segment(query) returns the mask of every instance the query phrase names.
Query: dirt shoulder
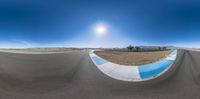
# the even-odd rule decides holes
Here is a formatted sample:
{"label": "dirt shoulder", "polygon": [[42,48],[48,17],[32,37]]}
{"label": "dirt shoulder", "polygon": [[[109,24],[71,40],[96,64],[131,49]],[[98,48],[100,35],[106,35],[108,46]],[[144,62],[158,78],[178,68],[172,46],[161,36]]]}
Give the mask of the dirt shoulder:
{"label": "dirt shoulder", "polygon": [[172,51],[173,50],[169,50],[167,51],[160,51],[144,52],[128,52],[112,51],[95,51],[95,55],[96,54],[101,57],[111,62],[123,65],[131,65],[129,66],[137,65],[141,65],[151,63],[166,57],[166,55],[169,55]]}

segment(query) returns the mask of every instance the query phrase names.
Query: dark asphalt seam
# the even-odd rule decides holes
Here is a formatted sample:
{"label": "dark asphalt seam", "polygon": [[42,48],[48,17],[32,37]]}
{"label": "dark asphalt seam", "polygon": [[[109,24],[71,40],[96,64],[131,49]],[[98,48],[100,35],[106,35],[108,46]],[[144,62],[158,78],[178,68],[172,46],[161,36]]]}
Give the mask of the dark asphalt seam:
{"label": "dark asphalt seam", "polygon": [[75,72],[72,72],[72,76],[70,77],[71,79],[72,80],[75,76],[78,71],[79,71],[80,67],[81,65],[82,67],[81,63],[85,60],[83,59],[85,58],[83,54],[81,58],[80,59],[80,60],[76,66],[77,67],[72,70],[73,71]]}
{"label": "dark asphalt seam", "polygon": [[200,74],[198,70],[200,70],[200,67],[198,67],[198,63],[196,61],[192,56],[190,52],[187,52],[187,53],[190,58],[192,62],[190,66],[191,66],[190,69],[190,70],[192,74],[192,76],[194,80],[197,85],[200,85],[200,81],[199,77],[200,79]]}

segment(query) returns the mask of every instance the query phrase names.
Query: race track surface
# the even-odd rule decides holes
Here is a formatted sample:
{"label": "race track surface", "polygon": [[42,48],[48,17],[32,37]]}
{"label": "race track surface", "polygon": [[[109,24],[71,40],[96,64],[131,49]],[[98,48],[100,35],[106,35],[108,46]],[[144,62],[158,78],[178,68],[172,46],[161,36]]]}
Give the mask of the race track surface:
{"label": "race track surface", "polygon": [[100,71],[94,64],[89,57],[88,51],[71,51],[63,53],[47,54],[18,54],[12,53],[0,52],[0,99],[200,99],[200,52],[184,50],[178,50],[178,55],[176,60],[171,68],[163,75],[153,80],[145,82],[126,82],[113,79],[107,76]]}

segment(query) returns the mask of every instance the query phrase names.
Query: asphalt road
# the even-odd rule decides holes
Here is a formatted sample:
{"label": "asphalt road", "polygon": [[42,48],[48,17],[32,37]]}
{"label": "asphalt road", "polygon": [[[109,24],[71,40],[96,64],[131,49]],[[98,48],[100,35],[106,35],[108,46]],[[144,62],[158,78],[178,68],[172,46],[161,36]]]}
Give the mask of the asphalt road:
{"label": "asphalt road", "polygon": [[109,77],[104,74],[94,65],[89,56],[87,51],[70,51],[63,54],[46,54],[42,55],[38,54],[34,55],[20,54],[8,53],[0,52],[0,99],[200,99],[200,52],[181,50],[179,49],[177,59],[170,70],[165,74],[158,78],[150,81],[137,83],[133,82],[126,82],[113,79]]}

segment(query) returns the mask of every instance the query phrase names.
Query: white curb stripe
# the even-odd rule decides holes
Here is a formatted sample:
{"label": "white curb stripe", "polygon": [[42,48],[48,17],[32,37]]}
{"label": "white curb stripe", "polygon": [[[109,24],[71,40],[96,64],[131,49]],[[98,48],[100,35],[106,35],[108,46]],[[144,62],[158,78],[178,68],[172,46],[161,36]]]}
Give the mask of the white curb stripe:
{"label": "white curb stripe", "polygon": [[99,65],[98,65],[96,61],[93,60],[92,57],[100,57],[98,56],[92,52],[88,55],[90,55],[90,57],[93,61],[94,63],[99,69],[100,70],[105,74],[112,78],[119,80],[126,81],[139,81],[141,80],[138,69],[136,66],[129,66],[121,65],[109,62]]}
{"label": "white curb stripe", "polygon": [[[173,64],[168,65],[167,66],[165,62],[167,62],[172,61],[172,64],[175,59],[176,59],[177,51],[178,50],[176,50],[171,53],[171,54],[166,57],[166,59],[161,60],[154,63],[148,64],[140,66],[133,66],[121,65],[106,61],[101,64],[97,63],[100,61],[105,60],[95,54],[94,51],[91,51],[89,55],[92,60],[97,67],[105,74],[112,78],[119,80],[126,81],[144,81],[148,80],[153,79],[161,75],[167,71],[171,66]],[[101,60],[94,60],[93,57],[97,57],[99,59],[103,59]],[[165,67],[159,67],[160,62],[161,64],[160,66],[164,66]],[[157,66],[155,68],[153,65],[154,64]],[[164,61],[164,64],[162,64],[163,63]],[[146,78],[147,77],[149,78]]]}

